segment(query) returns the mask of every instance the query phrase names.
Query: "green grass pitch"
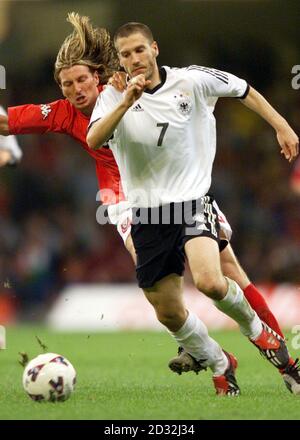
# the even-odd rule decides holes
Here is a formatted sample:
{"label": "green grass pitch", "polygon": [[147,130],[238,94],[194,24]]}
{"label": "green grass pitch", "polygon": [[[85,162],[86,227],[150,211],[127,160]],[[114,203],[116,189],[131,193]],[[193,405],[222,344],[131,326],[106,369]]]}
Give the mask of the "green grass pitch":
{"label": "green grass pitch", "polygon": [[[300,419],[300,396],[294,396],[287,391],[278,372],[260,356],[255,348],[237,331],[211,333],[226,350],[234,352],[239,361],[237,376],[242,393],[239,398],[215,397],[210,371],[202,372],[198,375],[190,372],[179,376],[171,372],[167,367],[168,360],[176,354],[176,345],[166,333],[134,332],[102,333],[56,333],[42,327],[20,327],[7,328],[7,349],[0,351],[0,419],[84,420],[209,420],[232,419],[247,420]],[[18,364],[19,357],[18,352],[25,351],[31,358],[42,352],[37,340],[36,335],[47,347],[46,351],[56,352],[69,358],[77,370],[78,379],[76,391],[68,401],[59,403],[39,403],[31,401],[24,393],[21,382],[23,368]],[[297,352],[290,350],[295,357]]]}

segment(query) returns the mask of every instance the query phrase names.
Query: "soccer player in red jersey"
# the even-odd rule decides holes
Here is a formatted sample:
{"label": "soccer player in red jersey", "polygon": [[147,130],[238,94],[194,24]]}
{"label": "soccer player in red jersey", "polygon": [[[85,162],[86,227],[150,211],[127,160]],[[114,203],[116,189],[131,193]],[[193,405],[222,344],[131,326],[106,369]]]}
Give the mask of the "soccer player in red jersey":
{"label": "soccer player in red jersey", "polygon": [[[66,38],[58,53],[55,65],[55,78],[58,83],[65,98],[47,104],[37,105],[29,104],[8,108],[8,118],[1,115],[0,124],[0,133],[4,135],[54,132],[68,134],[80,143],[85,150],[95,159],[97,176],[100,188],[111,188],[110,197],[101,199],[104,204],[116,203],[123,198],[120,180],[119,172],[112,153],[109,149],[103,149],[99,152],[91,152],[85,141],[87,128],[91,114],[97,98],[107,80],[118,67],[118,61],[108,31],[102,28],[93,28],[87,17],[81,17],[77,14],[71,12],[68,16],[68,20],[74,27],[73,33]],[[86,38],[87,34],[91,38]]]}
{"label": "soccer player in red jersey", "polygon": [[[74,13],[70,13],[67,20],[72,24],[74,30],[64,41],[57,56],[54,75],[65,99],[61,99],[47,104],[38,105],[28,104],[8,108],[8,117],[0,114],[0,135],[56,132],[67,134],[79,142],[84,149],[95,159],[98,182],[101,189],[101,200],[104,205],[116,204],[124,199],[118,168],[112,153],[109,149],[102,148],[96,151],[91,150],[86,143],[86,133],[91,114],[99,94],[113,73],[119,66],[117,56],[109,35],[105,29],[92,27],[88,17],[82,17]],[[250,281],[238,262],[229,243],[221,253],[221,261],[224,274],[229,276],[237,282],[243,290],[247,299],[260,318],[281,336],[282,334],[278,322],[268,307],[262,295]],[[118,228],[122,238],[127,237],[125,244],[135,261],[135,253],[130,235],[128,236],[130,229],[126,228],[126,235],[122,235],[122,228]]]}

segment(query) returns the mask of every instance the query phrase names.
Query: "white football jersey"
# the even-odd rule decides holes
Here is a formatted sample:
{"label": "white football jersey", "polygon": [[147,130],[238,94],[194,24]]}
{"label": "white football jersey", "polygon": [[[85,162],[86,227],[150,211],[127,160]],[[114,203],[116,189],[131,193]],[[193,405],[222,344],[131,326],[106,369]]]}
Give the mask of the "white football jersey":
{"label": "white football jersey", "polygon": [[[197,199],[206,194],[211,184],[211,174],[216,148],[216,131],[213,111],[218,97],[244,97],[248,89],[247,82],[231,74],[214,69],[197,66],[177,69],[164,66],[160,70],[162,82],[154,89],[145,91],[126,113],[116,128],[113,137],[108,143],[112,150],[119,168],[125,195],[131,206],[140,207],[155,207],[169,203]],[[109,85],[99,96],[91,118],[90,125],[112,111],[122,99],[122,94]]]}

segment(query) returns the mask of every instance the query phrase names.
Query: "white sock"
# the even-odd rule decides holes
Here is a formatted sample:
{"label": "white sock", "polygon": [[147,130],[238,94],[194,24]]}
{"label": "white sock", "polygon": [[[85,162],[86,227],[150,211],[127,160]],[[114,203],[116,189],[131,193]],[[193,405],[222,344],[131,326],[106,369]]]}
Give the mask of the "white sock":
{"label": "white sock", "polygon": [[216,376],[223,375],[228,366],[228,360],[221,348],[220,345],[209,336],[205,324],[193,313],[189,312],[187,319],[181,328],[176,332],[170,332],[173,337],[175,338],[179,345],[183,347],[186,351],[198,361],[204,360],[206,361],[200,363],[205,367],[208,366],[213,371],[213,375]]}
{"label": "white sock", "polygon": [[242,333],[246,336],[253,340],[257,339],[262,331],[262,326],[261,321],[246,299],[243,292],[235,281],[226,277],[228,282],[228,290],[226,296],[222,300],[218,301],[214,301],[216,307],[237,322],[239,326]]}

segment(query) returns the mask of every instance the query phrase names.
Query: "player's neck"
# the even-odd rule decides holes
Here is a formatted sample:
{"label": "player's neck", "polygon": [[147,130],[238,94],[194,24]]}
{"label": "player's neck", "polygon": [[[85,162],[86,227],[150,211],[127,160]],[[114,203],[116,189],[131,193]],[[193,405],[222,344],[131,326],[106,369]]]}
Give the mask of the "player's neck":
{"label": "player's neck", "polygon": [[94,102],[88,106],[84,108],[78,109],[83,115],[89,118],[91,117],[96,101]]}
{"label": "player's neck", "polygon": [[156,67],[151,78],[150,77],[151,82],[150,87],[149,85],[148,90],[151,90],[158,86],[161,82],[162,80],[158,66],[156,66]]}

